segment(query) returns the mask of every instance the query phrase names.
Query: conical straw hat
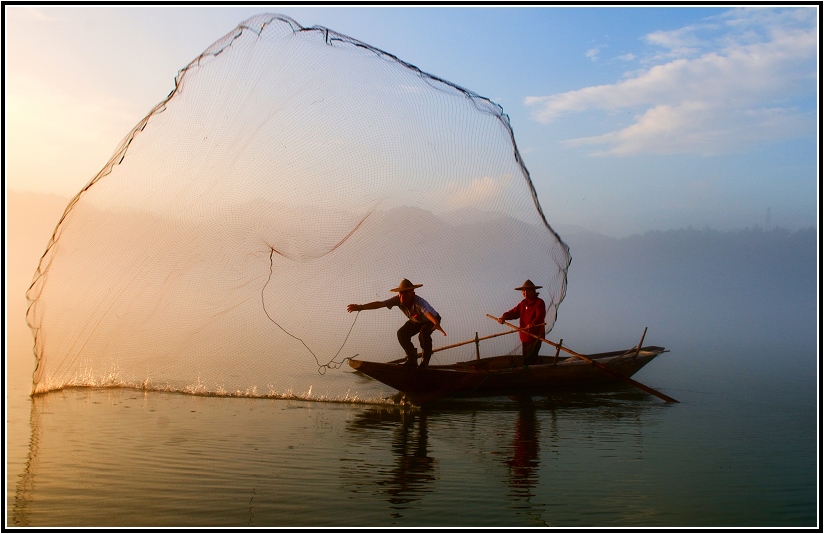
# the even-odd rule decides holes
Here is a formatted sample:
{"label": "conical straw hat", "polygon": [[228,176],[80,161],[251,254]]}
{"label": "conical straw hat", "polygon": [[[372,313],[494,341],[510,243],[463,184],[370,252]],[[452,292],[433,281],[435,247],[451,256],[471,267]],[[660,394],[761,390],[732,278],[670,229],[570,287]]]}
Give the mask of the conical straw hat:
{"label": "conical straw hat", "polygon": [[542,286],[537,286],[529,279],[527,279],[523,285],[523,286],[515,288],[515,290],[519,290],[536,289],[542,288]]}
{"label": "conical straw hat", "polygon": [[396,292],[400,292],[410,290],[417,288],[422,287],[423,284],[414,284],[407,279],[403,279],[399,285],[399,286],[389,291]]}

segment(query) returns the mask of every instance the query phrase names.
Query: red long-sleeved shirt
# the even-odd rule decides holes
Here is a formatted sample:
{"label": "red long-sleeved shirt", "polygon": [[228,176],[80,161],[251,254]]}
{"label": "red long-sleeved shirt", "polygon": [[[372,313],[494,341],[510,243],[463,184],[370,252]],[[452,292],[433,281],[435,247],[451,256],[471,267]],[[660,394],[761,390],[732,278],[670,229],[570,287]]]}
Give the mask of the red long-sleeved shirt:
{"label": "red long-sleeved shirt", "polygon": [[[541,298],[537,297],[531,301],[527,299],[522,300],[517,306],[503,314],[501,318],[505,320],[520,319],[520,327],[525,328],[531,325],[538,325],[546,322],[546,306],[544,302]],[[529,329],[530,333],[543,337],[544,335],[544,326],[536,326]],[[520,342],[531,342],[537,340],[525,332],[519,332]]]}

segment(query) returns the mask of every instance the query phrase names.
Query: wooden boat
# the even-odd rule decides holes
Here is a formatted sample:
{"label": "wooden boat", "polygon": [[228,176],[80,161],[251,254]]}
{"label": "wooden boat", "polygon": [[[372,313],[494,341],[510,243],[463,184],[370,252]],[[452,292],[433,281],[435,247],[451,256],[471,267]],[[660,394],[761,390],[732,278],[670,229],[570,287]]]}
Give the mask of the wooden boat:
{"label": "wooden boat", "polygon": [[666,350],[657,346],[647,346],[628,350],[576,356],[540,356],[537,363],[525,366],[522,357],[509,355],[482,358],[446,365],[431,365],[426,368],[412,368],[395,363],[381,363],[353,359],[349,361],[350,366],[360,372],[398,390],[414,403],[419,403],[446,397],[465,397],[547,392],[555,388],[574,387],[624,381]]}

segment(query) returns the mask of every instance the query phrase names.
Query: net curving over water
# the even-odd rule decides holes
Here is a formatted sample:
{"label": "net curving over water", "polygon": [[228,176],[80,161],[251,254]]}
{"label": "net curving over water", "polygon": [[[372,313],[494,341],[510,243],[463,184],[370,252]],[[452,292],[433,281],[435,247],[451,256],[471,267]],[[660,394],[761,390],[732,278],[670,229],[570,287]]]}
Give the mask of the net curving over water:
{"label": "net curving over water", "polygon": [[[438,309],[449,337],[435,336],[436,347],[501,330],[484,316],[511,308],[521,297],[512,289],[528,278],[541,285],[550,328],[565,293],[570,251],[546,219],[516,145],[508,116],[493,102],[364,43],[322,27],[305,28],[283,15],[264,14],[251,18],[220,39],[178,73],[173,90],[122,141],[107,164],[69,203],[39,264],[27,296],[37,366],[33,376],[33,394],[73,386],[118,386],[206,394],[357,400],[364,395],[344,360],[349,357],[386,361],[403,355],[394,333],[405,319],[396,309],[347,314],[346,304],[387,299],[402,277],[424,285],[417,292]],[[503,336],[481,347],[489,353],[512,350],[516,336]],[[465,350],[438,352],[435,362],[445,363],[466,357]]]}

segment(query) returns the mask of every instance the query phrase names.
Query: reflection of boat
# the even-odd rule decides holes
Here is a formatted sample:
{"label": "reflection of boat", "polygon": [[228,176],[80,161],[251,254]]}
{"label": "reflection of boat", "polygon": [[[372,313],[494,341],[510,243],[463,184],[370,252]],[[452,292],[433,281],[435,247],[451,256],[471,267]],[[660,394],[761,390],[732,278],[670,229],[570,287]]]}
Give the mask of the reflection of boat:
{"label": "reflection of boat", "polygon": [[349,365],[358,371],[400,391],[412,401],[418,403],[445,397],[467,397],[547,392],[557,388],[576,387],[620,381],[622,377],[630,377],[657,356],[666,351],[663,347],[649,346],[644,348],[587,355],[586,357],[608,368],[611,372],[606,372],[588,361],[573,356],[567,357],[539,356],[538,363],[525,366],[522,357],[509,355],[485,358],[445,365],[431,365],[426,368],[411,368],[393,363],[380,363],[352,359]]}

